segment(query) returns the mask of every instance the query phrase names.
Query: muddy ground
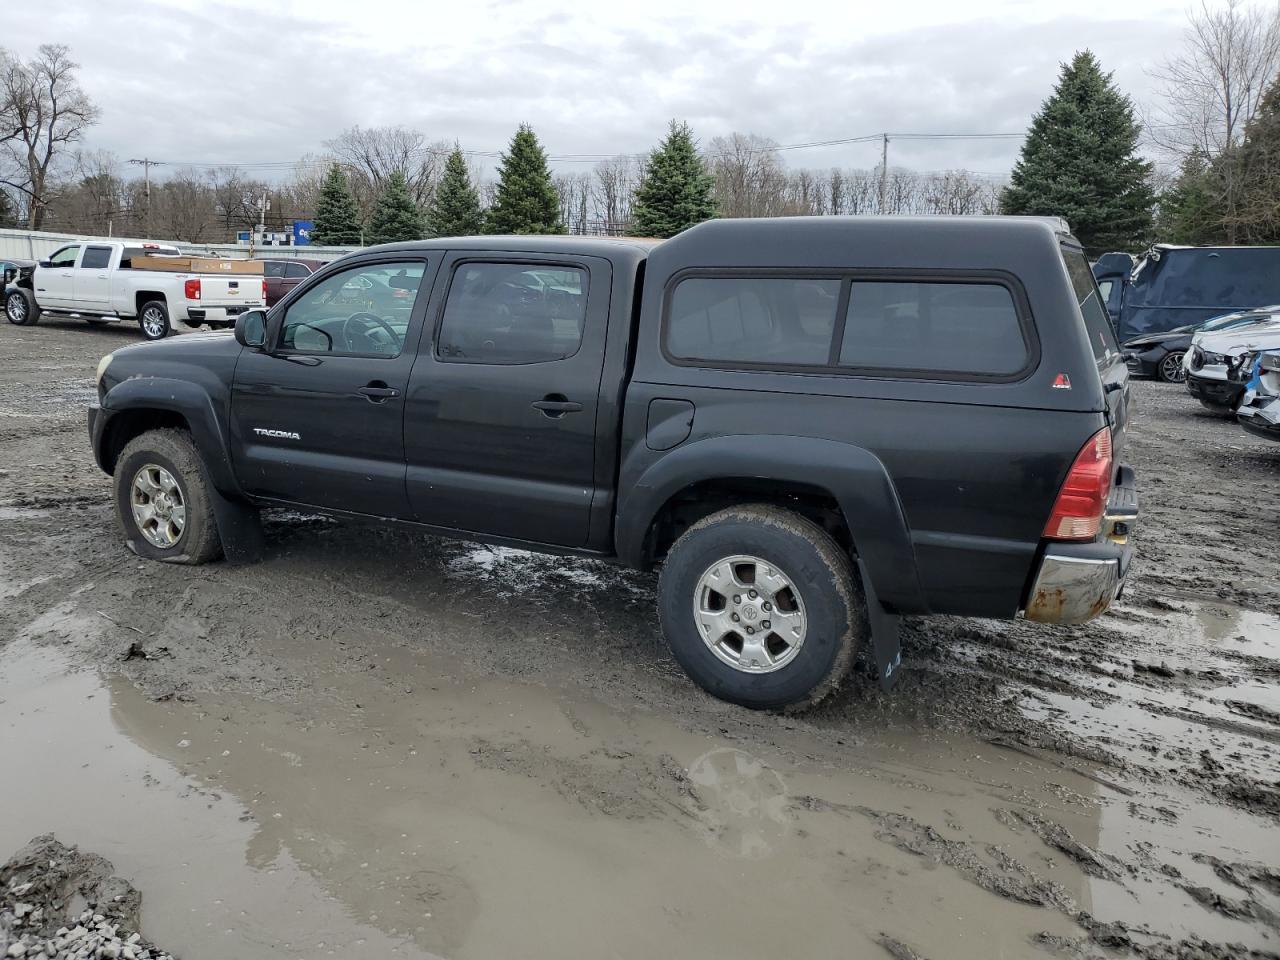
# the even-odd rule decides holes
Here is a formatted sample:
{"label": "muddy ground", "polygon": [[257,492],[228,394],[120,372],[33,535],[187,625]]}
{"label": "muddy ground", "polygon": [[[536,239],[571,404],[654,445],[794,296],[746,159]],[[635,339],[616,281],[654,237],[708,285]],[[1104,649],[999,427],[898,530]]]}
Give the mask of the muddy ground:
{"label": "muddy ground", "polygon": [[58,323],[0,328],[0,861],[41,833],[103,856],[141,895],[145,936],[180,957],[385,956],[426,957],[1224,957],[1280,955],[1280,450],[1200,411],[1180,387],[1138,382],[1127,457],[1139,473],[1143,508],[1135,569],[1125,601],[1098,622],[1076,629],[946,618],[908,623],[900,687],[881,695],[865,672],[834,701],[802,717],[756,714],[709,699],[688,682],[663,646],[653,610],[654,578],[610,568],[294,514],[269,516],[267,559],[257,566],[185,568],[141,562],[122,547],[109,506],[109,480],[93,467],[83,421],[98,356],[137,339],[136,330]]}

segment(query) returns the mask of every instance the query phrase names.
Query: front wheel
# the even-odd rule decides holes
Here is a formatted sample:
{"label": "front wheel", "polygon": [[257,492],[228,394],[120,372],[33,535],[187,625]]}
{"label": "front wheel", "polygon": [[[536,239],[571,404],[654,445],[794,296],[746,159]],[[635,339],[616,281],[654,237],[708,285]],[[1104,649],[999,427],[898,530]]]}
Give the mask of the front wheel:
{"label": "front wheel", "polygon": [[1167,383],[1183,383],[1186,378],[1186,372],[1183,365],[1185,352],[1181,351],[1175,351],[1167,354],[1160,362],[1157,369],[1157,375],[1160,380]]}
{"label": "front wheel", "polygon": [[21,326],[26,325],[33,325],[38,321],[40,312],[31,293],[23,288],[14,288],[5,296],[5,310],[6,316],[10,323]]}
{"label": "front wheel", "polygon": [[145,339],[154,341],[162,339],[169,335],[172,331],[167,304],[161,299],[144,304],[138,316],[139,327]]}
{"label": "front wheel", "polygon": [[671,548],[662,567],[658,598],[660,621],[672,652],[691,678],[714,696],[752,709],[814,705],[834,690],[847,675],[861,640],[869,634],[863,597],[847,555],[827,532],[809,520],[787,510],[765,505],[749,505],[716,512],[688,529]]}
{"label": "front wheel", "polygon": [[212,493],[197,451],[189,433],[174,429],[158,429],[142,433],[127,443],[116,462],[114,473],[114,489],[117,517],[131,549],[143,558],[194,565],[214,560],[221,552],[221,544],[212,507]]}

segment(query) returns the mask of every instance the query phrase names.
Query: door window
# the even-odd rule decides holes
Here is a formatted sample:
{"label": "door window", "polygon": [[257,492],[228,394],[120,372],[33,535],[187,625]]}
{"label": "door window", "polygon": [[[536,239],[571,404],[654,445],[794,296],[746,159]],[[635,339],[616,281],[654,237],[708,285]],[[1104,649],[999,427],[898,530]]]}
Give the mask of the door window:
{"label": "door window", "polygon": [[283,277],[291,279],[300,279],[309,276],[310,272],[305,265],[296,263],[288,263],[283,265],[284,269]]}
{"label": "door window", "polygon": [[438,354],[442,361],[500,364],[523,364],[563,360],[576,354],[581,344],[585,322],[588,279],[586,270],[577,267],[486,262],[461,263],[454,272],[439,331]]}
{"label": "door window", "polygon": [[401,352],[426,265],[418,261],[372,264],[353,268],[331,275],[308,289],[287,309],[278,343],[282,350],[302,353],[397,357]]}
{"label": "door window", "polygon": [[65,268],[74,266],[79,252],[79,245],[73,245],[61,249],[53,254],[50,258],[50,266],[56,268]]}
{"label": "door window", "polygon": [[278,261],[265,261],[263,267],[263,273],[266,278],[282,278],[285,274],[284,272],[285,264]]}
{"label": "door window", "polygon": [[80,266],[83,269],[102,269],[109,266],[112,251],[110,247],[88,246],[85,250]]}

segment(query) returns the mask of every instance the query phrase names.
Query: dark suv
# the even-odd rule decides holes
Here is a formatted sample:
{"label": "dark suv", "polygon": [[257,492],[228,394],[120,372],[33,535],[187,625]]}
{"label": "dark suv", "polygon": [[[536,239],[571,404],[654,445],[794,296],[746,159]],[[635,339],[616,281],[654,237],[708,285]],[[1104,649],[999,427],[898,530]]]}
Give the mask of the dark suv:
{"label": "dark suv", "polygon": [[897,675],[899,615],[952,614],[1078,623],[1104,612],[1122,586],[1132,549],[1126,542],[1137,512],[1133,472],[1119,463],[1125,440],[1128,376],[1083,251],[1057,222],[1026,218],[812,218],[709,221],[665,242],[553,237],[446,239],[371,248],[324,267],[269,311],[241,316],[234,333],[127,347],[103,359],[89,425],[97,462],[115,477],[116,507],[129,545],[143,557],[185,563],[254,558],[262,548],[257,508],[282,505],[409,523],[434,533],[660,568],[659,611],[664,634],[687,673],[714,695],[755,708],[813,703],[840,684],[862,645],[869,645],[883,685]]}

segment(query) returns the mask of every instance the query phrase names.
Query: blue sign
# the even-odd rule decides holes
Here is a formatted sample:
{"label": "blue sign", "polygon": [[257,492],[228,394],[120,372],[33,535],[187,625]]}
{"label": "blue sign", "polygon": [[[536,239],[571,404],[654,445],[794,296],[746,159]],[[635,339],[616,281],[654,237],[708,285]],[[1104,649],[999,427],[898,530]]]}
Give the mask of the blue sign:
{"label": "blue sign", "polygon": [[294,245],[309,245],[311,242],[311,235],[315,224],[311,221],[294,221],[293,226],[293,233]]}
{"label": "blue sign", "polygon": [[250,241],[250,231],[239,231],[237,234],[237,243],[244,244],[248,244]]}

